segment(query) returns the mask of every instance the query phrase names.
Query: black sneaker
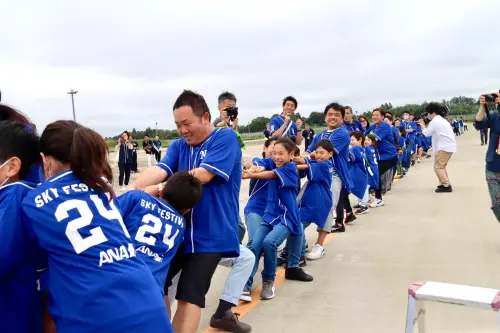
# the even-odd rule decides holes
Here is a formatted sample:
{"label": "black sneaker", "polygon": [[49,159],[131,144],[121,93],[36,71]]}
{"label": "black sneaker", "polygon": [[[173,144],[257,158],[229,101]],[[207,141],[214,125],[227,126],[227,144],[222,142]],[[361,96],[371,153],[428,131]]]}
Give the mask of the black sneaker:
{"label": "black sneaker", "polygon": [[452,187],[451,185],[447,187],[444,186],[436,188],[435,192],[437,193],[441,193],[452,192],[453,190],[452,191]]}
{"label": "black sneaker", "polygon": [[355,215],[353,214],[355,213],[351,213],[348,215],[347,216],[344,222],[346,224],[348,224],[352,222],[357,219]]}
{"label": "black sneaker", "polygon": [[332,226],[331,233],[345,232],[345,226],[342,224],[334,224],[336,225]]}
{"label": "black sneaker", "polygon": [[302,268],[298,267],[294,268],[287,268],[285,272],[285,279],[289,280],[293,280],[305,282],[309,282],[313,281],[313,277],[305,272]]}
{"label": "black sneaker", "polygon": [[368,206],[360,206],[360,207],[356,212],[357,216],[358,215],[364,214],[369,212],[369,210]]}
{"label": "black sneaker", "polygon": [[288,261],[288,255],[285,251],[281,251],[278,255],[277,260],[277,266],[279,266],[286,265]]}
{"label": "black sneaker", "polygon": [[413,159],[411,162],[411,166],[415,166],[415,162]]}
{"label": "black sneaker", "polygon": [[362,207],[358,204],[352,207],[354,209],[358,209]]}
{"label": "black sneaker", "polygon": [[251,332],[251,326],[242,322],[238,320],[239,315],[238,313],[234,313],[229,309],[223,317],[217,320],[213,315],[210,321],[210,326],[213,328],[220,329],[226,332],[243,333],[247,333]]}

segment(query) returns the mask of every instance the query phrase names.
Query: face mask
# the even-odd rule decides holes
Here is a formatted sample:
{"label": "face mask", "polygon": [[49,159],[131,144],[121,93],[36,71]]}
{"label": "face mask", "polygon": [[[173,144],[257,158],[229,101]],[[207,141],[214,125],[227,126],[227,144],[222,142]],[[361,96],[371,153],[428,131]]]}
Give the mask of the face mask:
{"label": "face mask", "polygon": [[404,120],[408,120],[409,119],[409,115],[404,115],[403,118]]}
{"label": "face mask", "polygon": [[[7,182],[10,178],[11,177],[7,177],[0,185],[1,188],[3,185],[7,183]],[[9,159],[1,165],[0,168],[1,169],[11,160]]]}

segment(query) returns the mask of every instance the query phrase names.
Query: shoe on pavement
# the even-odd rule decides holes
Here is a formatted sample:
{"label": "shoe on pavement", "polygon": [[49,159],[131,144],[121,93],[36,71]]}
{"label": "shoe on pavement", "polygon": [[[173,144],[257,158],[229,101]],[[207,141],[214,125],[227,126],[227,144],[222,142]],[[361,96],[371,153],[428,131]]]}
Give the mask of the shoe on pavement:
{"label": "shoe on pavement", "polygon": [[127,190],[126,187],[122,186],[120,190],[121,191],[123,192]]}
{"label": "shoe on pavement", "polygon": [[260,296],[262,300],[269,300],[275,297],[275,292],[274,281],[266,280],[268,281],[263,281],[262,289],[261,294]]}
{"label": "shoe on pavement", "polygon": [[355,209],[359,209],[361,207],[359,203],[357,204],[351,208]]}
{"label": "shoe on pavement", "polygon": [[288,261],[288,253],[286,251],[282,251],[278,254],[277,261],[277,266],[279,266],[286,265]]}
{"label": "shoe on pavement", "polygon": [[239,318],[239,313],[234,313],[229,309],[223,317],[217,320],[213,315],[210,321],[210,327],[222,330],[225,332],[242,333],[247,333],[251,332],[251,326],[245,323],[239,321],[238,316]]}
{"label": "shoe on pavement", "polygon": [[310,252],[307,254],[306,258],[309,260],[315,260],[319,259],[325,254],[325,250],[324,249],[321,245],[317,244],[314,244],[311,248]]}
{"label": "shoe on pavement", "polygon": [[345,232],[345,226],[342,224],[336,224],[332,226],[331,233]]}
{"label": "shoe on pavement", "polygon": [[247,302],[251,302],[252,301],[251,294],[251,290],[249,288],[245,287],[243,291],[241,297],[240,295],[240,300]]}
{"label": "shoe on pavement", "polygon": [[356,215],[361,215],[369,212],[369,210],[368,206],[362,206],[356,211]]}
{"label": "shoe on pavement", "polygon": [[347,224],[351,223],[352,222],[357,219],[354,213],[350,213],[350,214],[346,216],[344,223]]}
{"label": "shoe on pavement", "polygon": [[294,267],[296,268],[287,268],[285,272],[285,279],[290,280],[292,280],[304,282],[309,282],[313,281],[313,277],[305,272],[302,268],[298,267]]}
{"label": "shoe on pavement", "polygon": [[385,204],[383,200],[379,199],[374,199],[372,203],[369,204],[370,209],[371,208],[374,208],[384,206],[384,204]]}
{"label": "shoe on pavement", "polygon": [[436,188],[435,192],[438,193],[443,193],[452,192],[453,190],[451,185],[450,185],[446,187],[444,186]]}
{"label": "shoe on pavement", "polygon": [[306,257],[304,256],[302,256],[299,261],[299,267],[306,267],[307,265]]}

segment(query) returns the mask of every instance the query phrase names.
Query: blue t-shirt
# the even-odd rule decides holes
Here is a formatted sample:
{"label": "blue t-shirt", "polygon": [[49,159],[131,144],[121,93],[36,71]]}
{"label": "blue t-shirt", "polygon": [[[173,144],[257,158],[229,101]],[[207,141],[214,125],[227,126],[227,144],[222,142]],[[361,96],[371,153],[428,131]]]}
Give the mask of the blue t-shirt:
{"label": "blue t-shirt", "polygon": [[360,120],[353,120],[350,124],[344,121],[343,120],[342,127],[343,127],[350,133],[356,131],[364,132],[364,131],[363,127],[359,121]]}
{"label": "blue t-shirt", "polygon": [[125,226],[121,215],[108,195],[90,189],[71,171],[65,171],[50,178],[30,192],[23,201],[22,211],[24,220],[30,224],[39,241],[40,247],[48,251],[48,267],[49,271],[48,288],[50,290],[49,311],[56,325],[58,333],[74,333],[101,332],[116,333],[136,331],[154,333],[160,331],[173,332],[166,310],[163,298],[149,269],[143,261],[136,256],[134,245]]}
{"label": "blue t-shirt", "polygon": [[238,227],[239,209],[239,198],[242,169],[241,165],[242,153],[236,134],[231,128],[220,128],[213,131],[205,141],[197,146],[189,146],[183,138],[175,140],[169,147],[166,154],[157,166],[166,171],[169,176],[178,171],[188,171],[200,167],[214,173],[215,177],[209,182],[203,185],[203,194],[201,199],[191,212],[190,225],[186,231],[185,240],[185,253],[203,252],[222,253],[224,257],[239,257],[239,231]]}
{"label": "blue t-shirt", "polygon": [[24,223],[21,213],[22,201],[29,191],[33,189],[35,185],[25,182],[15,182],[0,187],[0,322],[2,332],[30,333],[42,331],[41,300],[37,288],[37,264],[34,258],[36,251],[36,240],[28,225]]}
{"label": "blue t-shirt", "polygon": [[350,192],[359,198],[363,198],[364,194],[366,190],[368,181],[366,164],[366,160],[365,153],[363,147],[359,146],[353,146],[350,151],[352,158],[349,169],[353,185]]}
{"label": "blue t-shirt", "polygon": [[[270,122],[270,129],[271,135],[280,128],[284,124],[285,120],[284,116],[280,115],[273,117]],[[287,126],[281,136],[286,137],[297,136],[297,127],[294,121],[290,120],[287,125]]]}
{"label": "blue t-shirt", "polygon": [[299,212],[297,202],[298,189],[297,185],[298,181],[298,172],[296,164],[291,161],[283,166],[272,170],[278,177],[270,180],[269,184],[267,205],[264,216],[264,221],[274,226],[280,223],[288,227],[294,235],[302,235],[302,228],[299,216]]}
{"label": "blue t-shirt", "polygon": [[379,154],[375,150],[373,146],[367,146],[365,147],[364,147],[366,159],[368,163],[366,164],[367,166],[368,185],[374,189],[378,189],[379,185],[379,177],[378,162],[379,158],[377,155]]}
{"label": "blue t-shirt", "polygon": [[[251,213],[255,213],[261,216],[264,216],[265,210],[267,204],[268,192],[268,188],[269,180],[259,179],[251,179],[249,189],[249,198],[245,207],[244,212],[246,214]],[[271,170],[275,167],[270,168],[270,163],[272,163],[272,159],[268,158],[266,159],[253,158],[253,164],[258,166],[262,166],[266,168],[266,170]]]}
{"label": "blue t-shirt", "polygon": [[376,138],[377,142],[377,149],[379,154],[380,160],[390,160],[397,157],[397,152],[396,143],[394,139],[394,135],[390,125],[382,121],[378,126],[376,124],[372,124],[366,132],[365,135],[374,134]]}
{"label": "blue t-shirt", "polygon": [[117,204],[118,208],[122,213],[123,219],[129,233],[134,242],[136,250],[136,255],[144,261],[150,269],[154,277],[163,294],[167,274],[172,260],[183,241],[186,224],[182,215],[166,202],[150,195],[142,191],[135,190],[126,193],[117,198]]}
{"label": "blue t-shirt", "polygon": [[500,138],[500,118],[498,112],[490,112],[490,119],[486,116],[480,121],[475,121],[475,128],[478,130],[483,129],[490,128],[490,136],[488,145],[488,149],[486,155],[486,170],[497,173],[500,172],[500,156],[496,152]]}
{"label": "blue t-shirt", "polygon": [[308,166],[307,175],[308,182],[307,180],[306,188],[299,205],[300,220],[303,222],[310,222],[315,223],[318,227],[323,228],[329,213],[332,207],[332,196],[331,189],[333,165],[331,160],[320,162],[307,159],[306,160]]}
{"label": "blue t-shirt", "polygon": [[416,133],[416,131],[415,133],[417,127],[415,122],[413,121],[407,121],[409,122],[403,121],[402,120],[401,125],[405,130],[413,129],[414,131],[410,133],[406,133],[407,135],[406,134],[407,141],[413,142],[415,141]]}
{"label": "blue t-shirt", "polygon": [[352,181],[349,172],[348,162],[349,154],[350,136],[346,129],[342,127],[338,127],[332,131],[327,130],[315,136],[311,144],[307,150],[308,154],[312,152],[317,142],[323,139],[328,139],[334,144],[334,153],[333,158],[334,170],[333,174],[337,173],[341,179],[343,187],[349,192],[352,185]]}

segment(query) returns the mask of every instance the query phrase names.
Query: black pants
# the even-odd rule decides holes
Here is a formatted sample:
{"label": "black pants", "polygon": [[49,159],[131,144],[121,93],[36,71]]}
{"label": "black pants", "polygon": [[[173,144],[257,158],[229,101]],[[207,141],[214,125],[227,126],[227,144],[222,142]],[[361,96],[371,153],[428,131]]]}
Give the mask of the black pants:
{"label": "black pants", "polygon": [[157,163],[161,161],[161,150],[160,150],[156,152],[155,151],[155,155],[156,161]]}
{"label": "black pants", "polygon": [[[124,183],[126,187],[129,183],[130,176],[131,170],[131,163],[120,163],[118,164],[119,168],[119,186],[122,186]],[[125,177],[125,181],[124,179]]]}
{"label": "black pants", "polygon": [[135,172],[138,172],[137,156],[137,152],[134,152],[132,155],[132,161],[131,170]]}
{"label": "black pants", "polygon": [[388,171],[397,164],[397,156],[392,159],[388,160],[380,160],[378,161],[379,175],[379,187],[376,191],[376,198],[378,199],[382,199],[382,189],[381,191],[382,185],[382,175]]}
{"label": "black pants", "polygon": [[480,129],[481,143],[482,144],[486,144],[487,146],[488,142],[488,128],[484,129]]}
{"label": "black pants", "polygon": [[343,224],[344,216],[344,208],[346,211],[346,213],[352,213],[352,208],[350,204],[349,197],[350,192],[347,192],[343,187],[340,193],[339,200],[336,209],[336,223],[340,225],[341,224]]}

